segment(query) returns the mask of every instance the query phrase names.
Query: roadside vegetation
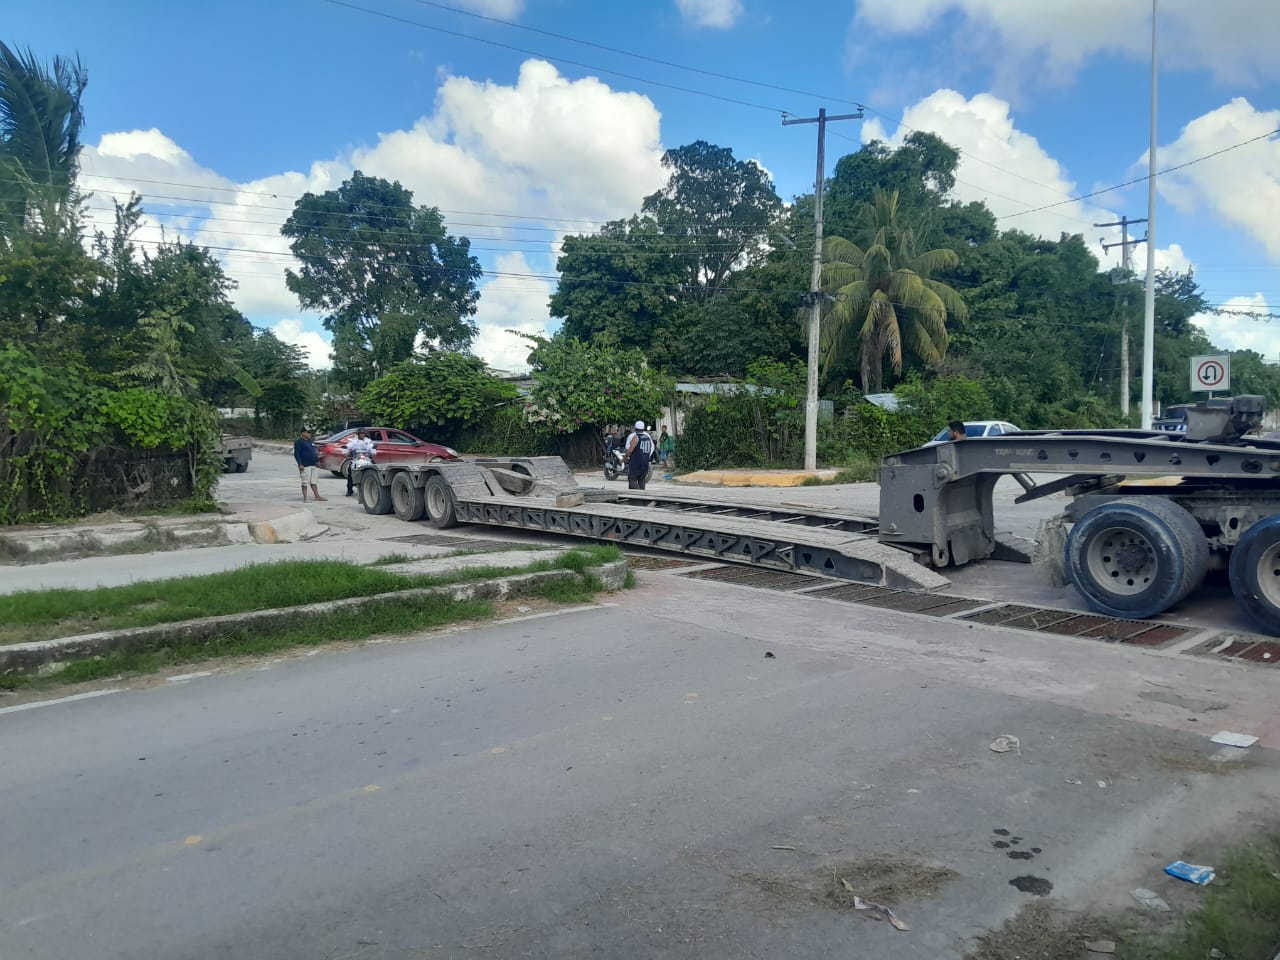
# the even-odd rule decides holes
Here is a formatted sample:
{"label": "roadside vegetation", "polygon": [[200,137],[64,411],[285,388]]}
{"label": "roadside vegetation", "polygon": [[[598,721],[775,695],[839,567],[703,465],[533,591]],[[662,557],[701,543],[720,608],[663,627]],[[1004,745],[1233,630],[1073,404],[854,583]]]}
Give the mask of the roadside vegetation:
{"label": "roadside vegetation", "polygon": [[1119,960],[1273,960],[1280,952],[1280,832],[1273,828],[1214,859],[1218,876],[1205,888],[1186,887],[1183,891],[1199,901],[1187,909],[1176,904],[1172,913],[1154,913],[1133,908],[1120,915],[1067,914],[1056,909],[1050,900],[1030,904],[1001,929],[981,938],[966,960],[1073,960],[1101,954],[1087,952],[1086,943],[1110,942],[1115,945],[1112,955]]}
{"label": "roadside vegetation", "polygon": [[0,644],[43,640],[85,633],[146,626],[258,610],[320,603],[409,589],[445,585],[538,570],[569,569],[585,575],[590,567],[621,558],[618,548],[606,545],[579,548],[553,559],[538,560],[516,567],[485,566],[461,569],[449,575],[402,574],[340,561],[292,561],[255,565],[206,576],[193,576],[84,590],[62,589],[22,592],[0,597]]}

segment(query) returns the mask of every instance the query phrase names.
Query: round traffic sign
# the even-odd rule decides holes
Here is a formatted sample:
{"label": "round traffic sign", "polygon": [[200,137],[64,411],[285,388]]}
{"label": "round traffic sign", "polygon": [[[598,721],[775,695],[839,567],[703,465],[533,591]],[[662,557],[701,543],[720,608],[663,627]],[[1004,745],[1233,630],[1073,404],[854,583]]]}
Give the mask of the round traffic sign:
{"label": "round traffic sign", "polygon": [[1223,364],[1217,360],[1205,360],[1196,367],[1196,380],[1206,388],[1212,389],[1223,383],[1225,376],[1225,369]]}

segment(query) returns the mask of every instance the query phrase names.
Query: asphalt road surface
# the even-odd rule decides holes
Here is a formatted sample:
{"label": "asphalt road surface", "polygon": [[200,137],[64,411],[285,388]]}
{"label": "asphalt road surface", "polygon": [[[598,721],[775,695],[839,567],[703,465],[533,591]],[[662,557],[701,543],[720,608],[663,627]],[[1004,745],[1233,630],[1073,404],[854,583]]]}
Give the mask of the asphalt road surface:
{"label": "asphalt road surface", "polygon": [[[285,960],[496,958],[960,957],[978,934],[1036,899],[1010,883],[1030,876],[1063,905],[1122,904],[1133,885],[1184,895],[1160,867],[1177,857],[1204,863],[1222,841],[1243,840],[1277,809],[1278,675],[1270,669],[984,627],[644,572],[639,588],[612,596],[610,605],[213,671],[212,675],[121,685],[118,692],[67,702],[0,708],[0,957],[16,958],[279,958]],[[873,890],[875,872],[897,878],[886,896],[911,930],[902,933],[830,898],[839,877]],[[1264,743],[1248,750],[1215,747],[1207,737],[1221,728],[1260,734]],[[988,746],[1002,733],[1018,737],[1017,749],[997,754]]]}

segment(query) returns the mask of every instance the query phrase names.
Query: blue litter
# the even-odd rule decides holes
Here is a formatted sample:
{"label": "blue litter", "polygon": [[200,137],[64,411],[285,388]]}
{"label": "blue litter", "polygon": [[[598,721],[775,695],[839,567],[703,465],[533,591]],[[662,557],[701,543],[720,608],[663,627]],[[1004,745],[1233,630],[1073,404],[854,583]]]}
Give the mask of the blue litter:
{"label": "blue litter", "polygon": [[1215,871],[1213,867],[1188,864],[1179,860],[1167,865],[1164,872],[1174,877],[1199,885],[1209,884],[1215,877]]}

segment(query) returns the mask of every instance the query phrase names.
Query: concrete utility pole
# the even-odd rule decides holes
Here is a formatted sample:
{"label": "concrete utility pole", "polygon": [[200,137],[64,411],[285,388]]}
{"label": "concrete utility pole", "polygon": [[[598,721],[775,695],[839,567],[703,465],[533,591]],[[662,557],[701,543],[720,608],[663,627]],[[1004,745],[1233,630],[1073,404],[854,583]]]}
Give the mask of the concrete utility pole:
{"label": "concrete utility pole", "polygon": [[1158,83],[1156,38],[1157,34],[1157,0],[1152,0],[1152,24],[1150,128],[1149,157],[1147,255],[1144,320],[1142,415],[1141,427],[1145,430],[1152,429],[1153,415],[1155,285],[1156,202],[1157,102]]}
{"label": "concrete utility pole", "polygon": [[821,275],[823,232],[823,207],[825,151],[825,127],[828,122],[863,119],[863,110],[853,114],[828,116],[823,107],[816,118],[803,118],[783,119],[783,125],[816,123],[818,127],[815,187],[815,247],[812,265],[810,294],[810,315],[808,335],[807,386],[805,414],[804,469],[810,471],[816,470],[816,454],[818,399],[818,363],[820,347],[820,323],[823,299],[821,291]]}
{"label": "concrete utility pole", "polygon": [[[1121,412],[1127,419],[1130,409],[1130,391],[1129,378],[1130,374],[1128,316],[1127,308],[1128,302],[1126,294],[1122,299],[1121,384]],[[1094,225],[1095,227],[1104,228],[1118,226],[1122,227],[1122,242],[1109,244],[1103,241],[1102,246],[1105,252],[1116,246],[1120,246],[1122,251],[1122,268],[1124,275],[1123,283],[1128,283],[1132,273],[1132,262],[1130,247],[1139,243],[1146,242],[1146,238],[1129,239],[1128,228],[1130,224],[1147,223],[1146,219],[1131,220],[1123,215],[1121,221]]]}

